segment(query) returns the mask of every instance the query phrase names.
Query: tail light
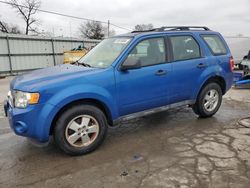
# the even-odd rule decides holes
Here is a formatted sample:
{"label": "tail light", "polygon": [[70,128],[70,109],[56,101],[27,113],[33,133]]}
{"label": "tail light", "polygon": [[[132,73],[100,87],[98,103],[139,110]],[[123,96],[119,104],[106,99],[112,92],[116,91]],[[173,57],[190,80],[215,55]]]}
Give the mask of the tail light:
{"label": "tail light", "polygon": [[231,72],[233,72],[234,68],[234,61],[233,57],[230,57],[229,64]]}

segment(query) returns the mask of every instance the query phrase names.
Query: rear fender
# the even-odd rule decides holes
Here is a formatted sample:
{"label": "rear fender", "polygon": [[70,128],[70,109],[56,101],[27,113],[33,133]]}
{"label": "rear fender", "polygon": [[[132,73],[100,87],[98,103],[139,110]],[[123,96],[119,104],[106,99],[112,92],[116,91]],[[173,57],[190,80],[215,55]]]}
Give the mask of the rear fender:
{"label": "rear fender", "polygon": [[218,65],[215,65],[211,66],[204,70],[200,77],[199,78],[197,84],[198,82],[199,87],[196,88],[193,93],[192,98],[196,100],[196,98],[197,98],[200,91],[206,82],[208,80],[213,77],[217,76],[221,77],[225,80],[226,80],[225,77],[226,73],[222,67]]}

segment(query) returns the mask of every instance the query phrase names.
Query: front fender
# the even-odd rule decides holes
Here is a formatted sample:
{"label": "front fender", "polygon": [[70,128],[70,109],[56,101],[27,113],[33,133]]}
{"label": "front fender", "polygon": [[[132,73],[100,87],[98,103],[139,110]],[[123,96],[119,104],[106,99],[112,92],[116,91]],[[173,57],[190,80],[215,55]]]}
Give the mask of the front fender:
{"label": "front fender", "polygon": [[44,137],[48,136],[50,131],[51,126],[54,118],[56,115],[61,109],[63,107],[71,102],[83,99],[94,99],[99,101],[103,103],[109,110],[113,119],[116,119],[118,116],[114,99],[114,97],[104,88],[97,86],[90,85],[86,84],[82,85],[83,84],[79,84],[69,87],[68,87],[58,92],[47,101],[46,104],[42,110],[41,114],[43,114],[40,121],[45,120],[47,121],[43,123],[47,125],[40,129],[39,131],[43,132]]}
{"label": "front fender", "polygon": [[117,112],[115,103],[114,96],[104,88],[99,86],[87,84],[81,85],[83,84],[79,84],[77,85],[71,86],[64,89],[59,92],[49,99],[48,103],[49,103],[56,106],[60,109],[66,105],[74,101],[84,99],[94,99],[99,101],[103,103],[110,111],[112,118],[118,117],[117,116],[116,112]]}

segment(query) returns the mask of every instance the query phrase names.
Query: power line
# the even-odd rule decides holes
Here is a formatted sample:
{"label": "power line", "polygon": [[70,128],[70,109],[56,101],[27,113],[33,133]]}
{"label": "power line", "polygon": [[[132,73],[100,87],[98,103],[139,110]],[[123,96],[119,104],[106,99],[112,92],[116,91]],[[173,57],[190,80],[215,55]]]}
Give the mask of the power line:
{"label": "power line", "polygon": [[[74,16],[70,15],[57,12],[51,11],[40,9],[36,9],[37,11],[45,13],[52,14],[65,17],[81,20],[90,21],[94,21],[99,23],[108,24],[109,24],[115,27],[129,31],[133,31],[131,29],[120,26],[112,23],[107,23],[109,22],[102,21],[86,18]],[[13,4],[13,3],[8,2],[0,0],[0,4],[1,3],[9,5],[13,5]],[[22,5],[18,4],[14,4],[15,5],[20,6],[20,7],[28,9],[29,7]]]}
{"label": "power line", "polygon": [[130,29],[116,25],[116,24],[111,23],[109,24],[115,27],[129,31],[133,31],[134,30]]}

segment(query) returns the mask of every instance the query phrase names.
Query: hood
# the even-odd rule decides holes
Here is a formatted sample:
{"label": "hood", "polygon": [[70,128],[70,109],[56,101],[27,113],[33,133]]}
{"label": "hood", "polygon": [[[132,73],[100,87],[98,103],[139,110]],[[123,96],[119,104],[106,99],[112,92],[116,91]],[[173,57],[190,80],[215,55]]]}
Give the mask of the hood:
{"label": "hood", "polygon": [[52,67],[37,70],[26,73],[17,77],[13,79],[10,85],[10,88],[13,89],[25,91],[32,91],[39,87],[46,85],[53,84],[51,83],[55,84],[57,82],[63,82],[66,80],[73,79],[81,76],[81,77],[85,76],[90,73],[100,70],[101,69],[85,67],[80,65],[79,66],[75,65],[67,64],[65,65],[60,65]]}

